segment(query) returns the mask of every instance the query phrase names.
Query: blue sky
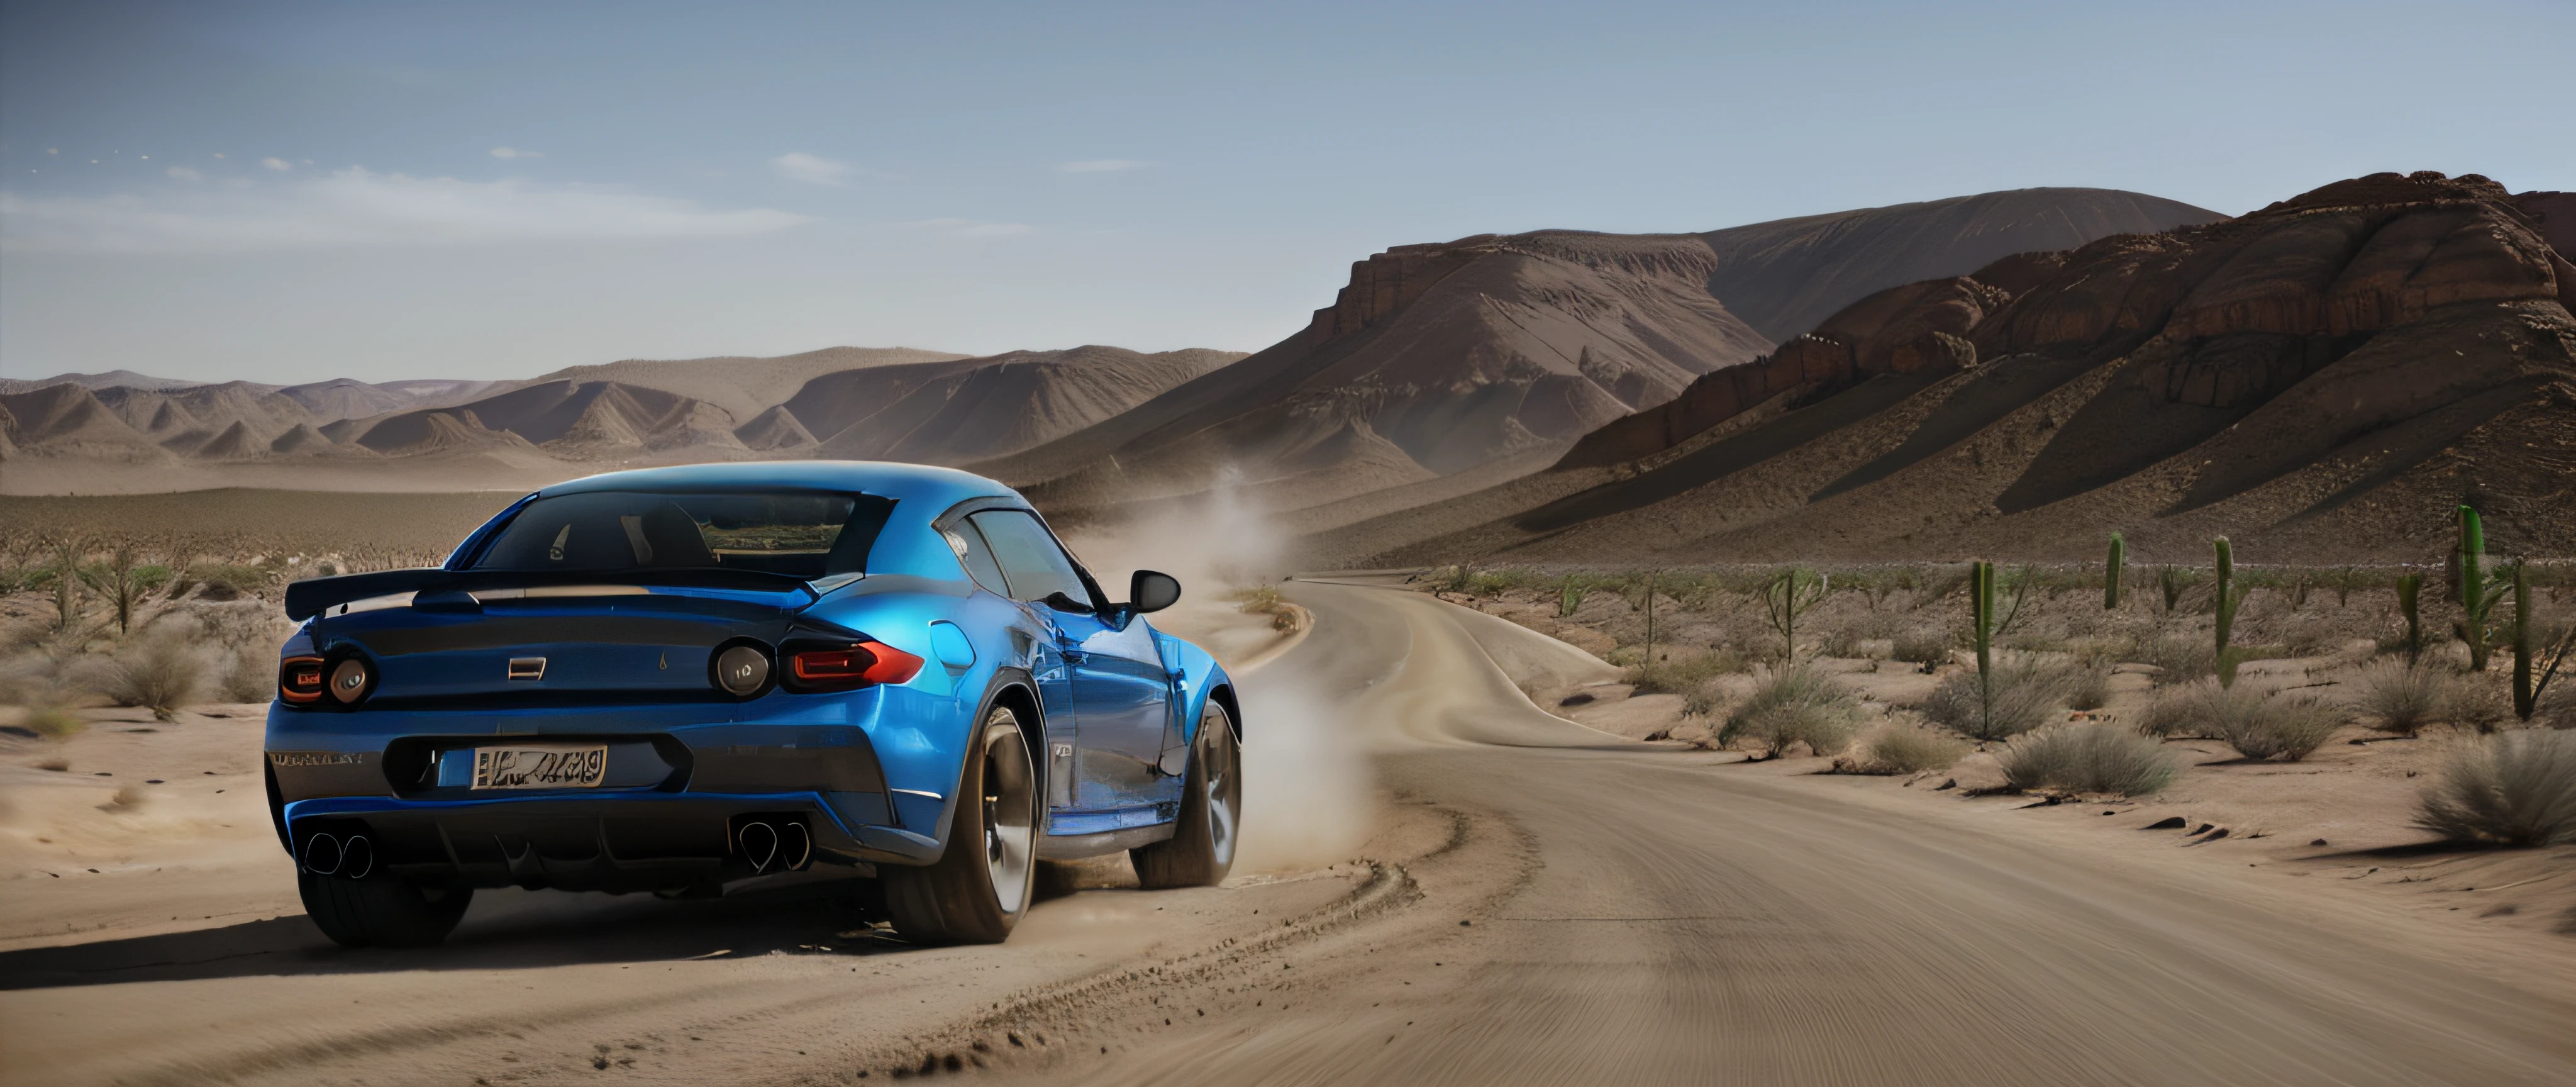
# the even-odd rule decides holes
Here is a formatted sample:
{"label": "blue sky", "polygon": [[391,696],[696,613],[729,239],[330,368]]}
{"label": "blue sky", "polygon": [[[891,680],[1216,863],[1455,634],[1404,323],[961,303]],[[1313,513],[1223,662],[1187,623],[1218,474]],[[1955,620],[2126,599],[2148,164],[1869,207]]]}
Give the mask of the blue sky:
{"label": "blue sky", "polygon": [[976,353],[1082,344],[1257,349],[1293,331],[1343,283],[1350,262],[1391,245],[1545,227],[1671,232],[2038,184],[2125,187],[2236,214],[2328,181],[2378,170],[2482,171],[2516,189],[2576,187],[2564,96],[2576,5],[2559,0],[2470,0],[2442,5],[2351,0],[2338,3],[1273,4],[0,4],[0,375],[120,368],[203,379],[505,377],[618,358],[782,353],[837,344],[907,345]]}

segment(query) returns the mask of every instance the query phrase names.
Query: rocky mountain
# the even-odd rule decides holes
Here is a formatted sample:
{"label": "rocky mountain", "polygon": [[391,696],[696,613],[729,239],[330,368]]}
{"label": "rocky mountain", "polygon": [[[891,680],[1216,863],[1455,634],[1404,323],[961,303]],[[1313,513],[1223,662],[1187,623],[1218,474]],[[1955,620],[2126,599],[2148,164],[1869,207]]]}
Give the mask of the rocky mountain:
{"label": "rocky mountain", "polygon": [[1068,514],[1230,488],[1276,509],[1309,508],[1501,464],[1533,464],[1604,424],[1665,403],[1696,381],[1761,356],[1809,310],[1832,311],[1865,294],[1933,274],[1957,275],[2012,252],[2077,245],[2108,234],[2215,220],[2218,214],[2139,194],[2093,189],[2034,189],[1780,221],[1699,234],[1629,236],[1553,231],[1397,247],[1357,264],[1333,307],[1317,311],[1306,329],[1238,365],[1181,386],[1117,419],[1019,455],[979,466]]}
{"label": "rocky mountain", "polygon": [[1708,280],[1708,291],[1767,338],[1778,342],[1807,330],[1861,297],[1898,285],[1965,274],[2012,254],[2070,249],[2113,234],[2156,232],[2215,221],[2224,216],[2198,207],[2134,192],[2085,188],[2031,188],[1772,221],[1699,234],[1718,258]]}
{"label": "rocky mountain", "polygon": [[911,348],[867,348],[841,346],[777,357],[728,356],[678,360],[633,359],[557,370],[530,381],[612,382],[671,393],[709,403],[746,422],[796,393],[804,384],[823,375],[879,367],[966,359],[964,355]]}
{"label": "rocky mountain", "polygon": [[1910,555],[2089,558],[2111,530],[2126,532],[2135,555],[2197,556],[2214,533],[2237,538],[2241,556],[2270,546],[2318,561],[2439,554],[2454,504],[2469,499],[2488,512],[2498,548],[2567,552],[2576,532],[2576,271],[2559,248],[2563,194],[2511,194],[2483,176],[2423,173],[2341,181],[2230,221],[2102,238],[2069,251],[2013,256],[1960,275],[1883,290],[1844,308],[1758,363],[1705,376],[1665,407],[1598,427],[1546,472],[1328,533],[1312,541],[1318,554],[1354,564],[1481,560],[1715,562]]}
{"label": "rocky mountain", "polygon": [[[1151,355],[1102,346],[976,358],[910,349],[836,348],[773,359],[627,360],[523,382],[418,381],[376,384],[344,380],[286,387],[239,382],[196,385],[138,376],[90,385],[68,379],[0,394],[0,450],[16,480],[53,475],[95,489],[101,477],[83,466],[156,465],[181,468],[280,470],[365,473],[418,463],[462,486],[515,486],[531,478],[560,478],[619,465],[765,457],[889,458],[952,464],[1010,454],[1108,419],[1175,385],[1244,357],[1239,353],[1192,349]],[[332,478],[330,486],[363,486],[364,480]]]}
{"label": "rocky mountain", "polygon": [[1642,237],[1546,232],[1394,248],[1357,264],[1334,306],[1316,311],[1306,329],[1242,362],[1185,383],[1112,420],[980,468],[1061,509],[1190,495],[1222,485],[1251,487],[1273,506],[1294,507],[1431,478],[1538,447],[1562,445],[1597,425],[1674,395],[1700,373],[1756,356],[1769,345],[1706,293],[1702,283],[1714,264],[1708,249],[1689,236]]}
{"label": "rocky mountain", "polygon": [[1059,351],[1020,351],[984,358],[834,373],[812,380],[778,409],[819,437],[809,455],[944,464],[962,464],[1015,453],[1101,423],[1169,389],[1247,357],[1243,353],[1196,349],[1150,354],[1094,345]]}

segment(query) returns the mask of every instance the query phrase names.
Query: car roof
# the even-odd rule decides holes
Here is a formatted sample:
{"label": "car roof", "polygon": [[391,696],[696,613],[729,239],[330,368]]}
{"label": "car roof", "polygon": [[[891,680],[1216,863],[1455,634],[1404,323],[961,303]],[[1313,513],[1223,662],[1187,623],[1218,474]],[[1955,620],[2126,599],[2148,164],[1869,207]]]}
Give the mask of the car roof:
{"label": "car roof", "polygon": [[988,478],[954,469],[907,463],[835,460],[784,460],[694,464],[603,473],[549,486],[537,492],[538,497],[613,490],[712,491],[779,489],[851,492],[882,496],[915,505],[941,509],[974,497],[1003,497],[1025,502],[1013,489]]}

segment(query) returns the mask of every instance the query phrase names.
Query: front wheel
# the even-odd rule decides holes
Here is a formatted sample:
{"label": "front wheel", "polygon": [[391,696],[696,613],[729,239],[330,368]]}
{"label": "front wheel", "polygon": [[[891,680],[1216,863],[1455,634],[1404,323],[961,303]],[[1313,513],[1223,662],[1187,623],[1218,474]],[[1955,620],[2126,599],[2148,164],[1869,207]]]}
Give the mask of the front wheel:
{"label": "front wheel", "polygon": [[308,915],[327,937],[345,947],[424,947],[439,944],[458,924],[474,894],[471,887],[443,888],[425,887],[389,873],[379,872],[357,879],[306,872],[299,873],[299,892]]}
{"label": "front wheel", "polygon": [[1217,885],[1228,875],[1234,856],[1241,811],[1240,750],[1227,712],[1212,698],[1205,707],[1187,772],[1178,823],[1171,839],[1130,850],[1131,861],[1143,888],[1165,888]]}
{"label": "front wheel", "polygon": [[884,866],[883,883],[887,908],[899,933],[913,942],[927,944],[998,943],[1004,941],[1031,903],[1037,792],[1032,759],[1015,712],[999,705],[989,713],[967,753],[946,848],[937,862],[923,867]]}

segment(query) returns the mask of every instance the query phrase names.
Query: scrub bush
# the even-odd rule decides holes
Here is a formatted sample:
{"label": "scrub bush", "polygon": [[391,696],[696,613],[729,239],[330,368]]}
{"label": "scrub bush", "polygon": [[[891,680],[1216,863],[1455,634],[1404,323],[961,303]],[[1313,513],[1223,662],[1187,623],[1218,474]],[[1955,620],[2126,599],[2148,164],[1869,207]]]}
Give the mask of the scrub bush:
{"label": "scrub bush", "polygon": [[2035,729],[2051,721],[2065,704],[2067,681],[2066,670],[2048,668],[2025,659],[1998,663],[1991,674],[1991,689],[1977,672],[1961,671],[1943,679],[1920,708],[1929,720],[1976,740],[2001,740]]}
{"label": "scrub bush", "polygon": [[2177,772],[2176,761],[2155,740],[2128,729],[2104,724],[2073,724],[2042,729],[2013,739],[1998,755],[1998,762],[2010,783],[2018,788],[2053,788],[2082,793],[2144,795],[2166,788]]}
{"label": "scrub bush", "polygon": [[217,689],[222,700],[238,703],[264,703],[272,700],[278,680],[278,653],[255,645],[246,644],[237,647],[230,653],[223,678]]}
{"label": "scrub bush", "polygon": [[150,708],[159,719],[170,720],[179,707],[194,702],[206,690],[213,671],[209,658],[176,629],[166,627],[148,633],[110,657],[86,662],[83,671],[87,686],[121,706]]}
{"label": "scrub bush", "polygon": [[2205,680],[2168,693],[2157,701],[2141,730],[2151,735],[2210,737],[2226,743],[2246,758],[2258,760],[2281,756],[2295,762],[2322,744],[2348,717],[2343,709],[2309,696],[2276,693],[2268,696],[2247,687],[2221,687],[2213,680]]}
{"label": "scrub bush", "polygon": [[1715,740],[1722,747],[1747,739],[1772,756],[1778,756],[1794,743],[1804,740],[1818,756],[1838,752],[1847,746],[1866,712],[1852,691],[1829,676],[1806,665],[1791,664],[1778,671],[1729,716]]}
{"label": "scrub bush", "polygon": [[1705,654],[1676,661],[1663,661],[1628,668],[1626,678],[1634,687],[1636,693],[1691,693],[1715,677],[1746,671],[1746,661],[1731,650],[1719,649]]}
{"label": "scrub bush", "polygon": [[1862,740],[1866,758],[1859,764],[1864,773],[1905,774],[1948,768],[1971,750],[1967,742],[1947,732],[1904,722],[1890,721]]}
{"label": "scrub bush", "polygon": [[2372,718],[2371,727],[2383,732],[2412,737],[2426,724],[2458,721],[2465,711],[2474,714],[2471,695],[2463,678],[2442,666],[2387,660],[2368,667],[2359,678],[2357,708]]}
{"label": "scrub bush", "polygon": [[2440,780],[2423,795],[2415,825],[2454,840],[2530,846],[2576,843],[2576,730],[2518,730],[2488,736],[2454,750]]}
{"label": "scrub bush", "polygon": [[2110,696],[2108,671],[2077,666],[2063,666],[2061,670],[2066,708],[2079,711],[2098,710],[2107,704]]}
{"label": "scrub bush", "polygon": [[1894,660],[1923,665],[1936,665],[1947,661],[1953,640],[1941,632],[1912,632],[1895,637],[1891,656]]}

